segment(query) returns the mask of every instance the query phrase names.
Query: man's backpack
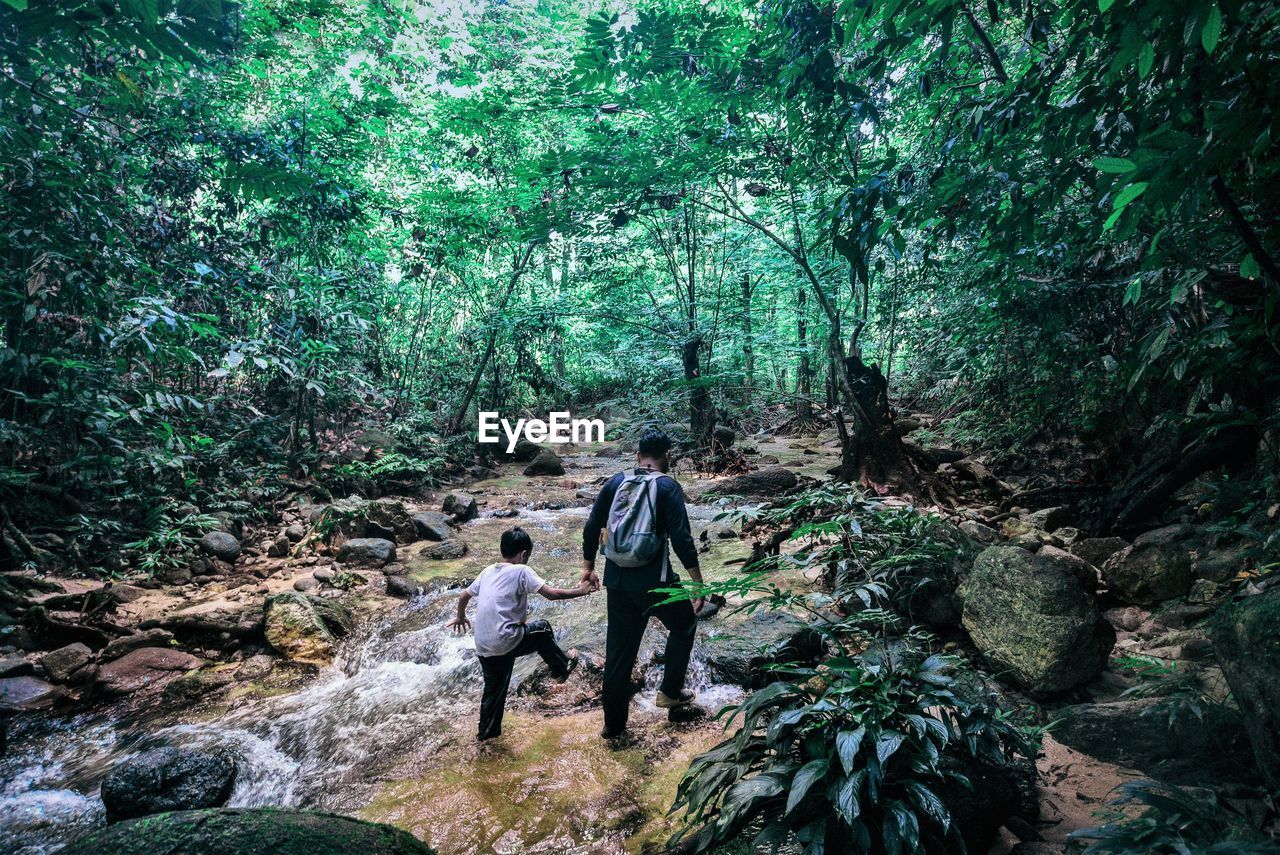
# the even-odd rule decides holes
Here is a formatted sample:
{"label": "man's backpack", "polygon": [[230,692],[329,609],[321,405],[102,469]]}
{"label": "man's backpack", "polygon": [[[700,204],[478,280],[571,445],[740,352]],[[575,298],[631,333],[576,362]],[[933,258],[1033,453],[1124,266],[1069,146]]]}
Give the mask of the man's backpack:
{"label": "man's backpack", "polygon": [[627,474],[618,486],[609,512],[604,549],[604,556],[622,568],[639,567],[650,563],[660,556],[665,547],[665,541],[656,533],[657,517],[657,481],[663,474],[653,470],[637,469]]}

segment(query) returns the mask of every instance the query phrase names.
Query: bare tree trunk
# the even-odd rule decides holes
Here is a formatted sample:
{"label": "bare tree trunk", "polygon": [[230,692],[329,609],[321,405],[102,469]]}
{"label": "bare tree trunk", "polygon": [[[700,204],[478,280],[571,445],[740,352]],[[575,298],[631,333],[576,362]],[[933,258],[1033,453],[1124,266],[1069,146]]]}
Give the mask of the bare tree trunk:
{"label": "bare tree trunk", "polygon": [[750,406],[754,384],[755,366],[752,321],[752,289],[750,273],[744,273],[742,277],[743,323],[743,335],[744,387],[742,399],[744,406]]}
{"label": "bare tree trunk", "polygon": [[710,445],[715,423],[715,415],[709,390],[701,381],[702,374],[698,352],[704,342],[698,328],[696,290],[697,236],[696,211],[690,206],[686,206],[686,236],[687,256],[686,289],[687,299],[686,304],[688,337],[682,347],[682,364],[684,376],[689,389],[690,425],[692,437],[696,445],[705,447]]}
{"label": "bare tree trunk", "polygon": [[800,284],[796,290],[797,334],[798,353],[796,419],[803,424],[810,424],[813,420],[811,397],[812,389],[812,367],[809,348],[806,309],[807,293],[804,286]]}

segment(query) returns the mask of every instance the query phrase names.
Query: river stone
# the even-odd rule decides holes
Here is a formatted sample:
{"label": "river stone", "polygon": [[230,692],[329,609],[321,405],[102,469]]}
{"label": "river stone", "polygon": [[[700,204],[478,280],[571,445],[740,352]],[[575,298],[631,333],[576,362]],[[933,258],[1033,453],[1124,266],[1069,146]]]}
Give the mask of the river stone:
{"label": "river stone", "polygon": [[352,855],[437,855],[434,850],[405,831],[393,827],[330,814],[271,808],[217,808],[163,813],[117,823],[90,831],[60,851],[65,855],[155,855],[162,852],[166,855]]}
{"label": "river stone", "polygon": [[1088,578],[1082,578],[1083,561],[1069,562],[1059,550],[1049,554],[1032,553],[1016,547],[992,546],[982,552],[957,592],[962,604],[962,624],[986,659],[992,663],[1003,678],[1024,689],[1039,694],[1061,692],[1085,683],[1101,670],[1114,643],[1115,631],[1100,615]]}
{"label": "river stone", "polygon": [[1192,573],[1199,580],[1220,583],[1229,583],[1248,565],[1249,553],[1246,548],[1236,547],[1234,548],[1210,549],[1199,550],[1192,564]]}
{"label": "river stone", "polygon": [[478,506],[476,500],[471,496],[461,493],[449,493],[443,500],[442,509],[444,513],[450,515],[456,522],[465,522],[475,518],[478,514]]}
{"label": "river stone", "polygon": [[318,665],[327,664],[333,657],[338,641],[349,633],[354,626],[354,617],[347,607],[335,601],[296,592],[285,592],[268,597],[264,604],[265,634],[267,641],[273,648],[293,661]]}
{"label": "river stone", "polygon": [[823,654],[825,644],[820,634],[801,618],[783,611],[762,610],[749,615],[740,624],[716,626],[699,641],[699,649],[712,680],[717,683],[738,685],[750,689],[762,687],[770,679],[763,669],[766,664],[785,661],[813,662]]}
{"label": "river stone", "polygon": [[958,525],[961,531],[980,544],[989,545],[997,543],[1001,540],[1001,533],[990,526],[974,520],[964,520]]}
{"label": "river stone", "polygon": [[418,539],[417,528],[410,513],[402,502],[390,499],[367,500],[356,497],[351,497],[326,506],[314,524],[327,541],[335,537],[350,539],[375,538],[390,540],[402,545],[414,542]]}
{"label": "river stone", "polygon": [[1200,714],[1192,714],[1175,698],[1131,698],[1102,703],[1067,706],[1053,714],[1058,720],[1052,731],[1054,738],[1069,747],[1104,761],[1139,770],[1145,774],[1170,783],[1198,786],[1208,780],[1246,782],[1254,775],[1252,758],[1239,713],[1220,704],[1202,704]]}
{"label": "river stone", "polygon": [[200,541],[200,547],[207,555],[233,565],[239,557],[241,548],[240,542],[232,535],[223,531],[212,531],[204,535]]}
{"label": "river stone", "polygon": [[190,654],[170,648],[144,647],[133,651],[101,667],[97,675],[97,688],[103,693],[109,695],[122,695],[149,688],[160,687],[183,672],[199,668],[203,661]]}
{"label": "river stone", "polygon": [[305,537],[306,531],[304,526],[299,523],[293,523],[285,528],[284,533],[288,540],[292,543],[300,542]]}
{"label": "river stone", "polygon": [[1047,532],[1052,533],[1065,526],[1070,525],[1073,519],[1073,514],[1070,509],[1063,507],[1051,507],[1032,512],[1026,515],[1025,520],[1035,528]]}
{"label": "river stone", "polygon": [[1190,589],[1193,581],[1191,566],[1191,538],[1195,537],[1195,531],[1187,526],[1170,526],[1165,528],[1146,533],[1135,540],[1133,545],[1119,551],[1106,560],[1102,566],[1102,573],[1111,595],[1120,602],[1142,605],[1150,605],[1167,600],[1185,596]]}
{"label": "river stone", "polygon": [[46,653],[39,660],[49,678],[56,683],[65,683],[69,681],[73,673],[88,663],[92,657],[92,650],[85,645],[77,642]]}
{"label": "river stone", "polygon": [[144,752],[114,767],[102,782],[101,794],[109,822],[172,811],[219,807],[229,799],[233,789],[237,770],[234,760],[225,752],[162,747]]}
{"label": "river stone", "polygon": [[32,676],[0,677],[0,710],[31,710],[47,708],[62,696],[63,691],[50,683]]}
{"label": "river stone", "polygon": [[501,446],[500,456],[517,463],[527,463],[534,460],[544,448],[540,445],[522,436],[517,441],[511,453],[507,453],[505,441]]}
{"label": "river stone", "polygon": [[423,548],[420,556],[435,560],[451,560],[464,557],[468,551],[468,545],[459,538],[451,538],[440,542],[430,544]]}
{"label": "river stone", "polygon": [[449,523],[449,517],[439,512],[428,511],[412,514],[412,519],[416,527],[419,538],[434,541],[441,541],[446,540],[453,536],[453,530]]}
{"label": "river stone", "polygon": [[780,494],[795,487],[799,481],[794,472],[784,467],[765,467],[749,473],[726,479],[715,484],[711,489],[716,493],[730,495],[749,495],[772,496]]}
{"label": "river stone", "polygon": [[1077,541],[1070,546],[1070,551],[1096,567],[1101,568],[1108,558],[1129,546],[1129,542],[1119,537],[1103,537],[1101,538],[1089,538]]}
{"label": "river stone", "polygon": [[312,575],[306,575],[295,580],[292,587],[297,592],[307,593],[319,590],[320,586],[320,581]]}
{"label": "river stone", "polygon": [[565,468],[559,456],[552,450],[548,448],[542,448],[537,455],[523,471],[524,476],[557,476],[565,474]]}
{"label": "river stone", "polygon": [[380,567],[396,559],[396,544],[390,540],[379,538],[356,538],[346,541],[341,545],[336,559],[342,563]]}
{"label": "river stone", "polygon": [[21,656],[9,655],[0,658],[0,678],[35,675],[33,663]]}
{"label": "river stone", "polygon": [[1270,791],[1280,790],[1280,587],[1272,587],[1264,592],[1224,605],[1209,624],[1210,637],[1216,657],[1243,717],[1245,730],[1253,747],[1253,753],[1265,784]]}
{"label": "river stone", "polygon": [[737,434],[732,428],[722,425],[717,425],[713,431],[713,438],[718,444],[724,448],[729,448],[733,446],[737,438]]}
{"label": "river stone", "polygon": [[386,577],[386,590],[388,595],[403,599],[410,599],[417,596],[422,587],[411,581],[405,575],[390,575]]}

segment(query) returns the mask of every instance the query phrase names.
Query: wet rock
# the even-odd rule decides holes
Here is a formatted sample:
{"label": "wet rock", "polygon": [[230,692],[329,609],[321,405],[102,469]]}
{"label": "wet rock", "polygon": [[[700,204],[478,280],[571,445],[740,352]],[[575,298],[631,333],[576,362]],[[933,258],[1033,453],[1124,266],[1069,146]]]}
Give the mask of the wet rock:
{"label": "wet rock", "polygon": [[413,514],[412,519],[415,525],[419,538],[434,541],[443,541],[453,536],[453,530],[449,523],[451,518],[440,512],[426,511]]}
{"label": "wet rock", "polygon": [[103,648],[99,657],[104,662],[108,662],[112,659],[117,659],[140,648],[162,648],[173,641],[173,633],[156,626],[130,635],[126,635],[114,640]]}
{"label": "wet rock", "polygon": [[1202,785],[1208,781],[1247,781],[1253,775],[1252,760],[1239,713],[1217,704],[1201,704],[1199,714],[1192,712],[1179,698],[1135,698],[1096,704],[1082,704],[1065,707],[1055,713],[1054,738],[1069,747],[1104,761],[1135,769],[1160,780],[1177,784]]}
{"label": "wet rock", "polygon": [[420,556],[434,560],[451,560],[460,558],[466,555],[469,549],[465,542],[457,538],[452,538],[441,542],[431,544],[423,548]]}
{"label": "wet rock", "polygon": [[542,448],[535,457],[523,471],[524,476],[559,476],[565,474],[565,468],[559,456],[549,448]]}
{"label": "wet rock", "polygon": [[758,458],[757,463],[762,466],[774,466],[779,465],[780,461],[775,455],[763,455]]}
{"label": "wet rock", "polygon": [[103,781],[101,793],[109,822],[171,811],[218,807],[226,803],[234,787],[237,769],[234,760],[225,752],[163,747],[147,751],[113,768]]}
{"label": "wet rock", "polygon": [[347,591],[363,585],[367,584],[368,580],[360,574],[344,570],[334,573],[328,584],[334,588],[340,590]]}
{"label": "wet rock", "polygon": [[981,544],[989,545],[997,543],[1002,539],[1000,532],[990,526],[974,520],[963,520],[958,527],[967,535],[975,541]]}
{"label": "wet rock", "polygon": [[518,463],[527,463],[534,460],[543,449],[542,445],[533,442],[522,436],[516,443],[511,453],[507,453],[505,443],[501,444],[499,455],[505,459]]}
{"label": "wet rock", "polygon": [[165,685],[163,694],[167,702],[182,705],[192,704],[217,691],[228,686],[234,682],[234,678],[230,671],[201,669],[184,674]]}
{"label": "wet rock", "polygon": [[28,710],[43,709],[49,707],[63,695],[63,690],[45,681],[32,676],[14,676],[0,679],[0,710]]}
{"label": "wet rock", "polygon": [[92,657],[92,652],[89,647],[81,643],[74,643],[44,654],[39,660],[50,680],[56,683],[65,683],[69,681],[73,673],[88,663]]}
{"label": "wet rock", "polygon": [[318,665],[327,664],[332,658],[339,640],[349,634],[354,625],[353,615],[347,607],[333,600],[295,592],[287,592],[268,597],[264,604],[265,636],[272,648],[294,661]]}
{"label": "wet rock", "polygon": [[1149,612],[1137,607],[1131,606],[1111,609],[1104,612],[1104,617],[1117,629],[1127,632],[1135,632],[1149,618]]}
{"label": "wet rock", "polygon": [[32,662],[20,656],[15,655],[0,657],[0,678],[34,675],[34,666]]}
{"label": "wet rock", "polygon": [[1209,634],[1215,654],[1242,714],[1245,729],[1251,743],[1258,768],[1267,787],[1272,791],[1280,789],[1280,587],[1273,587],[1263,592],[1223,606],[1210,623]]}
{"label": "wet rock", "polygon": [[1103,563],[1101,570],[1111,595],[1121,602],[1142,605],[1148,605],[1187,595],[1193,581],[1189,538],[1194,537],[1194,530],[1186,526],[1171,526],[1141,535],[1132,545],[1114,554]]}
{"label": "wet rock", "polygon": [[471,496],[461,493],[451,493],[445,496],[442,505],[443,512],[451,516],[456,522],[465,522],[478,517],[478,506],[476,500]]}
{"label": "wet rock", "polygon": [[380,567],[396,559],[396,544],[390,540],[381,538],[355,538],[344,542],[339,549],[337,560],[342,563],[363,566]]}
{"label": "wet rock", "polygon": [[1242,570],[1247,568],[1249,561],[1249,552],[1243,548],[1226,548],[1222,549],[1200,549],[1192,561],[1192,575],[1198,579],[1221,583],[1231,582]]}
{"label": "wet rock", "polygon": [[1210,579],[1202,578],[1194,581],[1190,590],[1187,595],[1188,602],[1195,603],[1211,603],[1218,595],[1219,591],[1219,587],[1218,583]]}
{"label": "wet rock", "polygon": [[796,473],[784,467],[765,467],[749,473],[726,479],[715,484],[711,489],[716,493],[730,495],[776,496],[794,488],[798,482]]}
{"label": "wet rock", "polygon": [[133,651],[101,667],[97,673],[96,685],[99,691],[108,695],[123,695],[147,689],[159,688],[182,673],[200,667],[202,660],[188,653],[168,648],[144,647]]}
{"label": "wet rock", "polygon": [[962,604],[962,623],[985,658],[993,664],[1004,679],[1037,694],[1060,692],[1083,684],[1101,670],[1115,641],[1114,629],[1099,614],[1097,602],[1081,572],[1084,561],[1067,561],[1061,551],[1044,555],[1009,546],[991,546],[982,552],[957,592]]}
{"label": "wet rock", "polygon": [[417,527],[410,513],[402,502],[389,499],[367,500],[356,497],[351,497],[327,506],[315,522],[315,527],[327,541],[339,536],[348,540],[370,538],[391,540],[398,544],[412,543],[419,539]]}
{"label": "wet rock", "polygon": [[390,575],[385,578],[387,595],[403,599],[410,599],[418,595],[422,587],[402,575]]}
{"label": "wet rock", "polygon": [[754,689],[764,685],[769,678],[762,668],[769,663],[783,661],[812,662],[822,655],[826,645],[820,634],[800,618],[785,612],[761,610],[747,617],[739,624],[716,627],[700,640],[699,644],[709,672],[715,682],[732,684]]}
{"label": "wet rock", "polygon": [[966,784],[949,777],[934,790],[946,807],[969,852],[987,852],[993,848],[1001,828],[1017,814],[1031,820],[1039,813],[1035,793],[1036,769],[1030,761],[1010,762],[1002,764],[977,759],[958,749],[950,752],[942,758],[941,767],[949,772],[962,776]]}
{"label": "wet rock", "polygon": [[519,514],[518,510],[514,508],[500,508],[491,512],[490,516],[494,518],[508,519],[517,517]]}
{"label": "wet rock", "polygon": [[201,549],[208,555],[233,565],[239,557],[241,549],[240,542],[229,533],[221,531],[213,531],[204,535],[199,542]]}
{"label": "wet rock", "polygon": [[475,480],[480,481],[498,477],[500,473],[496,470],[486,466],[476,465],[470,467],[466,470],[468,475]]}
{"label": "wet rock", "polygon": [[1073,520],[1074,515],[1070,509],[1063,507],[1051,507],[1029,513],[1025,516],[1026,521],[1036,528],[1047,532],[1052,533],[1063,527],[1070,525]]}
{"label": "wet rock", "polygon": [[336,815],[272,808],[216,808],[201,810],[172,812],[119,822],[88,833],[60,851],[65,855],[155,855],[161,851],[167,855],[285,855],[290,852],[311,855],[434,855],[436,851],[401,829]]}

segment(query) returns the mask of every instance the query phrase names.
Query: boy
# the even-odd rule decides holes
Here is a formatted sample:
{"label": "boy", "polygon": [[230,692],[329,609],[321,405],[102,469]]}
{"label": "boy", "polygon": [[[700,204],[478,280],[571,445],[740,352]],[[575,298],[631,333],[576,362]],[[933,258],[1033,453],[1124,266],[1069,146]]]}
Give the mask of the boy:
{"label": "boy", "polygon": [[503,561],[485,568],[459,598],[456,617],[447,626],[461,635],[473,627],[464,614],[472,597],[477,598],[477,614],[474,627],[476,648],[484,679],[478,737],[482,741],[499,736],[510,679],[516,657],[537,652],[550,668],[553,679],[563,683],[577,664],[577,659],[568,657],[555,642],[552,628],[546,620],[527,621],[528,595],[535,592],[550,600],[574,598],[589,594],[594,589],[590,580],[583,580],[575,590],[550,587],[527,565],[533,546],[530,536],[521,528],[515,527],[502,534],[500,546]]}

